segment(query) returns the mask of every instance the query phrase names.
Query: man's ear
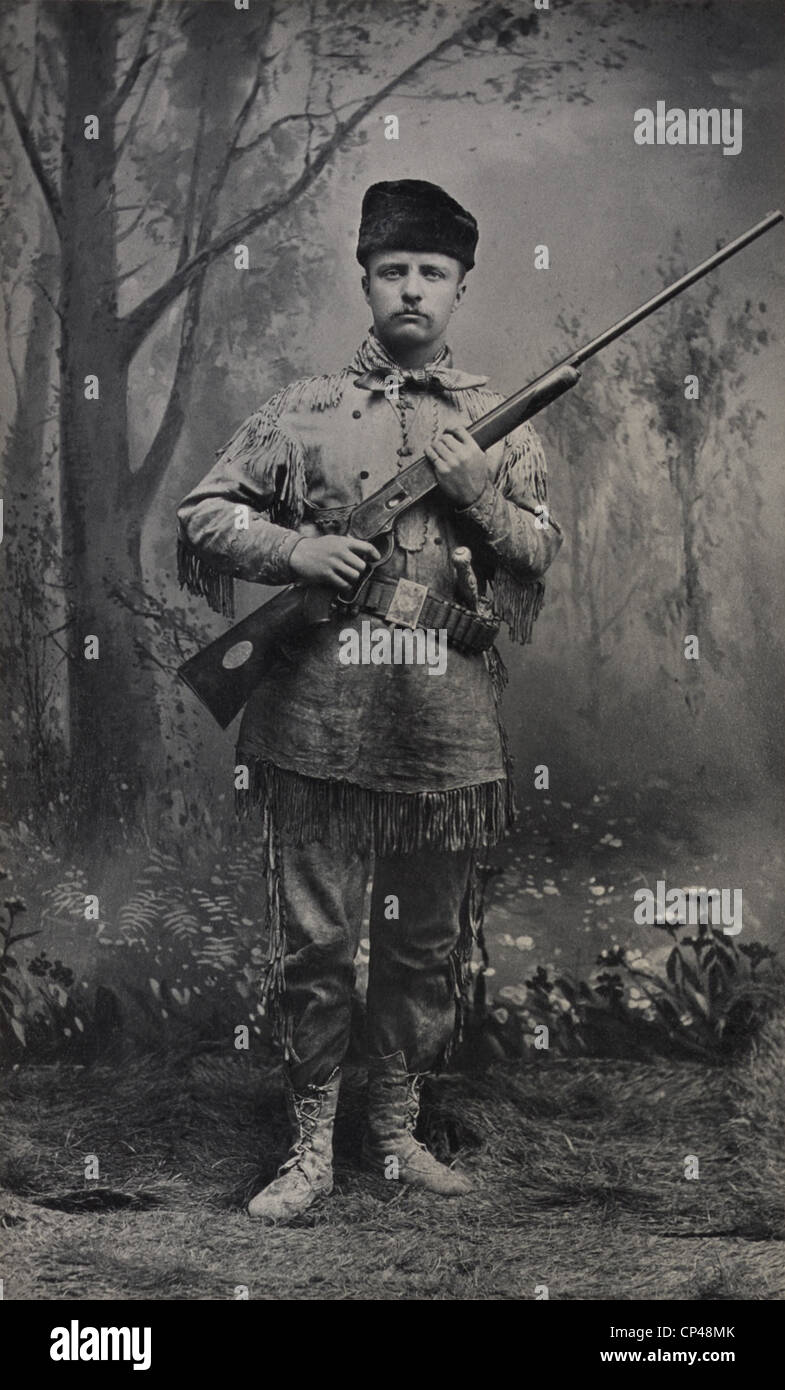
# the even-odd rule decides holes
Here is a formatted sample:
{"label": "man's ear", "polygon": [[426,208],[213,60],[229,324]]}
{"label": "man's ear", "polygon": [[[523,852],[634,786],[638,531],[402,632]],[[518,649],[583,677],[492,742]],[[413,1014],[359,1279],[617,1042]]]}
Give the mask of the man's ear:
{"label": "man's ear", "polygon": [[466,282],[464,279],[457,289],[453,306],[454,309],[459,306],[464,296],[466,288]]}

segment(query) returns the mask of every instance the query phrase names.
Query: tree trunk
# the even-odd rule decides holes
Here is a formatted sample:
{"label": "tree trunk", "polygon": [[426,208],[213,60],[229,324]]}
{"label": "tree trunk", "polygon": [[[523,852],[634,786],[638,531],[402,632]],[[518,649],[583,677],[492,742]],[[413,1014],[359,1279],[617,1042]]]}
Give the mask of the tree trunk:
{"label": "tree trunk", "polygon": [[43,285],[53,299],[58,292],[53,271],[57,250],[51,219],[36,200],[31,215],[38,223],[38,251],[30,266],[30,315],[14,419],[8,435],[4,457],[6,484],[6,541],[0,549],[0,565],[10,627],[3,720],[12,804],[45,804],[51,796],[55,756],[47,695],[51,665],[51,646],[42,633],[58,624],[57,609],[43,582],[49,559],[47,510],[50,484],[43,465],[54,339],[55,313],[35,283]]}
{"label": "tree trunk", "polygon": [[[70,649],[69,730],[73,796],[77,815],[91,824],[133,804],[160,755],[160,733],[152,674],[138,662],[134,647],[136,618],[112,598],[113,589],[142,581],[139,545],[142,517],[130,508],[127,415],[128,366],[118,333],[116,244],[114,95],[116,82],[117,6],[77,2],[62,9],[68,77],[62,158],[61,413],[61,513]],[[85,138],[85,119],[98,117],[99,138]],[[98,377],[99,399],[88,399],[85,384],[88,377]]]}
{"label": "tree trunk", "polygon": [[682,466],[680,494],[682,529],[682,544],[684,563],[685,633],[697,638],[699,645],[699,660],[686,660],[685,700],[691,713],[696,716],[703,710],[704,691],[700,661],[710,654],[706,621],[706,598],[701,581],[698,551],[696,510],[697,466],[695,455],[691,451]]}

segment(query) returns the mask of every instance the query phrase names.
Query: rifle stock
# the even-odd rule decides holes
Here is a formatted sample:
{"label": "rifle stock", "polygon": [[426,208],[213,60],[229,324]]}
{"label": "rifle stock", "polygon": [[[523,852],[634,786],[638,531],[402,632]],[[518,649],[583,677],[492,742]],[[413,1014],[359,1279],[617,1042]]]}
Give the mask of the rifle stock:
{"label": "rifle stock", "polygon": [[280,592],[181,666],[177,674],[207,708],[222,728],[226,728],[240,711],[262,678],[272,653],[286,634],[292,635],[304,627],[330,620],[334,595],[328,588],[293,585]]}
{"label": "rifle stock", "polygon": [[[337,612],[350,610],[376,565],[367,567],[354,592],[344,599],[329,589],[292,586],[272,598],[180,667],[177,675],[191,688],[223,729],[227,727],[261,680],[270,655],[285,634],[292,635],[308,625],[330,621]],[[577,383],[579,366],[741,249],[783,220],[783,212],[774,211],[726,246],[579,349],[562,362],[472,424],[468,432],[485,451],[519,425],[528,420]],[[397,517],[438,486],[428,458],[422,456],[353,510],[346,531],[359,539],[380,540],[383,564],[391,552],[391,533]]]}

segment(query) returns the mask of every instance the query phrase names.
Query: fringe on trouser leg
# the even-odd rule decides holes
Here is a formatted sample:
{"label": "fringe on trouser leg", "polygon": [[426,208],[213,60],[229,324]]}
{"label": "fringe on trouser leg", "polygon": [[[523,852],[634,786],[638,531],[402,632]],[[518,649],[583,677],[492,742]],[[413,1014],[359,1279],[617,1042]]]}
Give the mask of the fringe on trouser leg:
{"label": "fringe on trouser leg", "polygon": [[477,855],[473,854],[470,862],[466,891],[460,912],[460,927],[458,940],[449,957],[450,970],[455,1000],[455,1018],[453,1032],[443,1054],[443,1064],[448,1063],[453,1058],[463,1038],[471,1001],[472,972],[471,966],[475,945],[479,949],[484,969],[489,963],[484,934],[484,907],[485,891],[488,875],[488,865],[478,863]]}
{"label": "fringe on trouser leg", "polygon": [[269,939],[268,956],[261,978],[261,1005],[271,1019],[274,1041],[282,1050],[285,1063],[298,1061],[293,1046],[293,1021],[291,1013],[286,1006],[285,958],[287,951],[286,929],[281,904],[281,872],[280,849],[276,832],[275,819],[269,797],[265,797],[262,818],[262,837],[266,888],[267,926]]}

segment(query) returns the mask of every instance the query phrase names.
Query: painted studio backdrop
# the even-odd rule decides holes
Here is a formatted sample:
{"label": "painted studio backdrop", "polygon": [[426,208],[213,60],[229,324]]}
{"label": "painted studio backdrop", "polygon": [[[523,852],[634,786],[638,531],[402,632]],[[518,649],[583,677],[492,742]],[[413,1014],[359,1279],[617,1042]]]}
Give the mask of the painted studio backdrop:
{"label": "painted studio backdrop", "polygon": [[[147,3],[5,1],[0,15],[2,166],[0,372],[3,526],[2,866],[7,877],[0,984],[0,1039],[10,1063],[95,1062],[149,1048],[218,1047],[241,1024],[262,1056],[269,1036],[256,989],[265,950],[264,887],[257,826],[234,817],[234,728],[222,734],[174,673],[227,623],[177,587],[175,509],[243,419],[292,379],[343,367],[370,324],[354,255],[362,191],[377,179],[435,178],[479,219],[478,259],[449,339],[456,363],[510,394],[783,202],[782,8],[777,0],[512,0],[501,6],[434,0]],[[579,386],[537,418],[549,465],[550,505],[566,536],[530,646],[500,645],[511,676],[504,700],[521,812],[516,835],[484,864],[486,963],[477,954],[472,1060],[530,1058],[536,1023],[547,1023],[558,1055],[716,1057],[753,1027],[772,972],[781,871],[783,475],[782,462],[782,228],[775,229],[587,365]],[[711,981],[677,921],[635,922],[635,892],[670,888],[742,891],[743,929],[720,942]],[[665,110],[714,107],[728,116],[713,143],[667,140]],[[238,618],[272,591],[238,583]]]}

